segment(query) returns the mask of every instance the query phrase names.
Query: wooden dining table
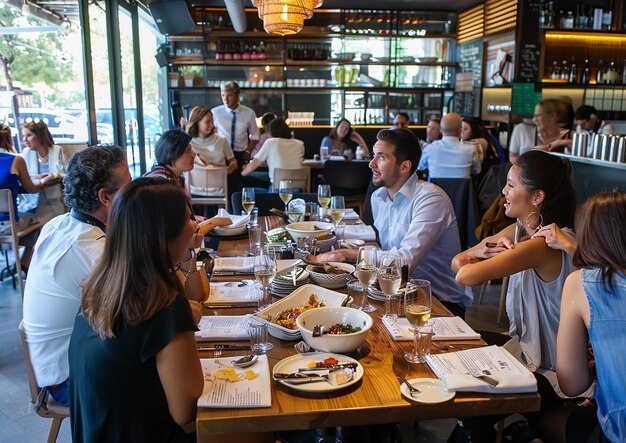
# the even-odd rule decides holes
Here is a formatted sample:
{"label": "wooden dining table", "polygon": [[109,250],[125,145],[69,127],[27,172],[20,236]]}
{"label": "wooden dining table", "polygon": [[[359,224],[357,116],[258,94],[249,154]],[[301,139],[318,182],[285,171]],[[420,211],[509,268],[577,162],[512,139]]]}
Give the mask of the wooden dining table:
{"label": "wooden dining table", "polygon": [[[384,307],[382,303],[370,300],[377,307],[377,311],[370,314],[374,322],[365,344],[348,356],[358,360],[363,367],[364,375],[358,383],[330,393],[305,393],[297,391],[275,381],[271,381],[272,405],[266,408],[198,409],[196,425],[198,442],[213,440],[220,434],[224,435],[351,426],[467,416],[476,416],[538,411],[540,407],[540,398],[538,394],[493,394],[458,392],[454,398],[444,403],[424,404],[410,401],[402,396],[396,374],[408,379],[420,377],[437,378],[426,364],[410,364],[404,358],[404,354],[413,347],[413,342],[398,342],[393,340],[381,320]],[[284,341],[271,337],[274,348],[267,353],[270,369],[281,360],[297,353],[293,341]],[[217,254],[226,256],[241,255],[248,247],[247,239],[230,240],[222,237]],[[250,312],[251,308],[205,309],[205,315],[239,315]],[[454,344],[460,347],[485,344],[482,340],[441,342],[441,344]],[[450,314],[444,306],[433,298],[433,315]],[[213,281],[231,281],[253,277],[239,276],[214,276]],[[263,218],[270,229],[280,223],[277,217],[272,216]],[[222,351],[222,356],[240,355],[241,351]],[[213,357],[211,352],[202,352],[201,358]],[[442,352],[432,347],[432,353]]]}

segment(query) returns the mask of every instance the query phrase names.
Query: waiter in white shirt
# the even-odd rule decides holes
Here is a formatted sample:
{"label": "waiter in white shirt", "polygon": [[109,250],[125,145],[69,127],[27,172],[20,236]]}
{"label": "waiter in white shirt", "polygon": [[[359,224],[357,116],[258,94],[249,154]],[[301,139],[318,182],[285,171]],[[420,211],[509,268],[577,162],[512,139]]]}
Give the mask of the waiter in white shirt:
{"label": "waiter in white shirt", "polygon": [[256,115],[252,109],[240,104],[240,87],[235,81],[230,81],[220,85],[220,87],[223,104],[212,109],[215,126],[220,134],[225,136],[231,147],[240,167],[248,160],[260,137],[260,132],[256,123]]}

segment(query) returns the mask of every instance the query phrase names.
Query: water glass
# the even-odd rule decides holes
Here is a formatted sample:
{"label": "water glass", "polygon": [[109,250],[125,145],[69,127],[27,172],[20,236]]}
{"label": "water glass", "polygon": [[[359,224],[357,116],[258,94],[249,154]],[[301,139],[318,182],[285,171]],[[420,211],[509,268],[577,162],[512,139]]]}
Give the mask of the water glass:
{"label": "water glass", "polygon": [[378,282],[381,290],[386,297],[385,310],[384,316],[395,320],[398,318],[392,312],[391,307],[392,299],[398,291],[400,286],[402,275],[401,276],[402,261],[401,257],[397,254],[393,252],[388,252],[383,257],[378,272]]}
{"label": "water glass", "polygon": [[366,293],[366,287],[357,280],[352,280],[347,283],[348,296],[352,298],[351,307],[358,309],[363,310],[365,304],[367,300]]}
{"label": "water glass", "polygon": [[262,286],[262,293],[258,301],[258,310],[261,310],[268,306],[272,303],[272,298],[269,292],[269,288],[276,274],[276,263],[274,257],[269,255],[263,248],[257,249],[254,261],[254,273],[257,283]]}
{"label": "water glass", "polygon": [[257,224],[253,225],[249,224],[248,226],[249,242],[249,252],[248,250],[249,255],[256,255],[257,250],[261,248],[261,227]]}
{"label": "water glass", "polygon": [[[356,275],[359,280],[366,288],[365,292],[367,294],[371,285],[376,280],[377,269],[376,265],[377,261],[377,248],[373,246],[363,246],[359,248],[356,265]],[[372,312],[376,311],[376,307],[369,303],[366,296],[363,304],[361,310],[365,312]]]}
{"label": "water glass", "polygon": [[[425,326],[416,331],[416,350],[419,360],[419,361],[415,363],[425,363],[426,361],[425,357],[430,355],[430,351],[432,343],[433,331],[432,326]],[[405,357],[406,360],[406,354]]]}
{"label": "water glass", "polygon": [[268,324],[265,322],[257,318],[251,317],[248,321],[248,333],[250,340],[251,351],[255,354],[263,354],[273,348],[273,344],[268,340]]}

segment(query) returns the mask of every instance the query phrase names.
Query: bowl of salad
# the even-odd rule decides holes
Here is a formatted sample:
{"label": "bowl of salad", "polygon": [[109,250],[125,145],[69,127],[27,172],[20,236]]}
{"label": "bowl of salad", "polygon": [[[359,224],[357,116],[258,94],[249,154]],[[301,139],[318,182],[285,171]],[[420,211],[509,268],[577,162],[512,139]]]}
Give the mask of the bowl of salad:
{"label": "bowl of salad", "polygon": [[[295,320],[305,342],[314,349],[320,351],[338,353],[351,353],[360,347],[365,341],[373,324],[373,320],[370,315],[357,309],[346,307],[323,307],[304,312]],[[313,335],[317,328],[317,334]]]}

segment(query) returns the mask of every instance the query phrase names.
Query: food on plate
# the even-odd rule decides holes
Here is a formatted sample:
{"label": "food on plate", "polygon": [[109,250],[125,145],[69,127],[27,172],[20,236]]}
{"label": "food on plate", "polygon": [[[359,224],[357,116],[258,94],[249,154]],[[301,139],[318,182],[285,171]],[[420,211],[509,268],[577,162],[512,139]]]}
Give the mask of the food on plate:
{"label": "food on plate", "polygon": [[319,300],[316,294],[310,294],[308,301],[304,306],[294,307],[284,310],[279,313],[274,317],[271,318],[271,322],[288,329],[294,330],[298,328],[295,321],[300,314],[310,309],[326,306],[324,302]]}
{"label": "food on plate", "polygon": [[307,367],[312,368],[328,368],[338,364],[338,360],[332,357],[331,357],[324,359],[322,362],[311,360],[307,363]]}
{"label": "food on plate", "polygon": [[287,231],[283,228],[277,228],[271,230],[267,232],[267,237],[270,242],[286,242],[291,241],[291,237]]}
{"label": "food on plate", "polygon": [[244,375],[247,380],[251,380],[255,379],[259,377],[259,374],[250,369],[246,369],[248,370],[244,371]]}
{"label": "food on plate", "polygon": [[349,334],[358,332],[362,330],[362,328],[353,326],[350,324],[339,323],[331,326],[328,330],[327,334],[334,335],[345,334]]}

